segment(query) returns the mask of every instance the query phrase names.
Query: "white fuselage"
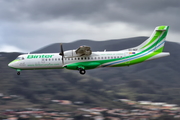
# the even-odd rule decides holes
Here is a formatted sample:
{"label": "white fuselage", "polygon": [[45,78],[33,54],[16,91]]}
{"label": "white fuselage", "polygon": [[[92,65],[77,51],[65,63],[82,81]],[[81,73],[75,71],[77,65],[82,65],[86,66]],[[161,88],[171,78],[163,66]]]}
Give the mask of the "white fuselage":
{"label": "white fuselage", "polygon": [[[14,68],[25,69],[59,69],[63,68],[62,60],[62,56],[59,55],[59,53],[46,53],[44,54],[24,54],[19,56],[20,60],[14,60],[14,62],[12,62],[8,65]],[[127,56],[129,56],[129,50],[128,52],[124,51],[113,51],[109,52],[103,51],[105,52],[93,52],[90,56],[74,57],[65,57],[64,60],[64,64],[66,64],[78,62],[95,61],[100,60],[104,60],[117,58],[121,58]]]}
{"label": "white fuselage", "polygon": [[90,47],[88,46],[80,46],[78,49],[65,51],[63,49],[62,44],[60,45],[61,51],[61,53],[57,53],[35,54],[26,54],[18,56],[19,57],[7,65],[8,66],[18,71],[17,74],[20,75],[20,71],[22,70],[39,69],[59,69],[64,68],[74,70],[79,70],[80,74],[85,74],[86,72],[85,70],[98,68],[101,67],[116,67],[127,66],[140,63],[146,61],[163,57],[170,55],[171,54],[167,52],[163,52],[166,37],[168,32],[169,26],[157,26],[154,30],[151,36],[145,41],[141,44],[135,47],[119,51],[97,52],[92,52]]}

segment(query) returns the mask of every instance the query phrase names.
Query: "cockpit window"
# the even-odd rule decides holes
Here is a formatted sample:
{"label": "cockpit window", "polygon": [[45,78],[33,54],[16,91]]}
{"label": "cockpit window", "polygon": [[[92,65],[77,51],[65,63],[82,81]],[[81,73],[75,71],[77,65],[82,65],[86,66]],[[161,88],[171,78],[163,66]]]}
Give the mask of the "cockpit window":
{"label": "cockpit window", "polygon": [[16,60],[24,60],[24,57],[17,57]]}
{"label": "cockpit window", "polygon": [[17,57],[16,60],[20,60],[20,57]]}

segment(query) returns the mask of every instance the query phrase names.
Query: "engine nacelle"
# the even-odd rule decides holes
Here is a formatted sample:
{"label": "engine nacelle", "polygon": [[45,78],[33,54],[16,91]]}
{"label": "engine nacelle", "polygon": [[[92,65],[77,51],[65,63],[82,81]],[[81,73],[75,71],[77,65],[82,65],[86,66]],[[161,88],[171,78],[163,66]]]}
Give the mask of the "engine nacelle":
{"label": "engine nacelle", "polygon": [[64,52],[64,56],[67,57],[73,57],[84,56],[88,56],[92,54],[92,52],[90,48],[91,47],[85,46],[80,46],[78,49],[74,50],[69,50]]}
{"label": "engine nacelle", "polygon": [[67,50],[69,51],[65,51],[64,54],[65,57],[77,57],[78,55],[78,53],[77,55],[75,51],[77,50]]}

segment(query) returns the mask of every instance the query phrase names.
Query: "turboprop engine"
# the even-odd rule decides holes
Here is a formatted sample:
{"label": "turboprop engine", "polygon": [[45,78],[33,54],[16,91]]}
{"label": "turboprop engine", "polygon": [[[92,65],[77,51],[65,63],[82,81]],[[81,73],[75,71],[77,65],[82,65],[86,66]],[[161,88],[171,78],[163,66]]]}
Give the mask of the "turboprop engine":
{"label": "turboprop engine", "polygon": [[74,50],[69,50],[64,52],[64,56],[67,57],[72,57],[85,56],[83,55],[87,56],[92,54],[92,52],[89,46],[80,46],[78,49]]}
{"label": "turboprop engine", "polygon": [[64,57],[77,57],[78,55],[78,53],[77,55],[75,51],[77,50],[68,50],[64,52]]}

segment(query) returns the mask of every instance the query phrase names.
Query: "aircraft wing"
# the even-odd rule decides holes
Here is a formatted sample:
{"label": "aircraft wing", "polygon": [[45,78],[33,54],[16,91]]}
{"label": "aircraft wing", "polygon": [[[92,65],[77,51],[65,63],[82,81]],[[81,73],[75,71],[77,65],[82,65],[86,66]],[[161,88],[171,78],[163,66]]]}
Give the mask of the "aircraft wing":
{"label": "aircraft wing", "polygon": [[91,48],[88,46],[81,46],[75,50],[76,54],[81,55],[79,56],[87,55],[91,55],[92,53]]}

